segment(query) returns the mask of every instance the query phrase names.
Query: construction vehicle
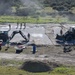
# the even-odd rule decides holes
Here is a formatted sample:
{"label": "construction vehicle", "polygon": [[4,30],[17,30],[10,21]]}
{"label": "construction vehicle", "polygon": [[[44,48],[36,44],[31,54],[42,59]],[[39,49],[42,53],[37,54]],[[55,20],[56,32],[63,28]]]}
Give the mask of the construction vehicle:
{"label": "construction vehicle", "polygon": [[68,31],[64,34],[60,35],[57,34],[56,39],[61,40],[63,40],[65,42],[66,41],[70,41],[75,40],[75,28],[74,27],[70,27]]}
{"label": "construction vehicle", "polygon": [[0,40],[3,40],[3,42],[6,42],[9,37],[8,36],[8,31],[0,31]]}
{"label": "construction vehicle", "polygon": [[28,40],[24,34],[23,34],[21,30],[16,31],[18,30],[15,31],[14,30],[10,36],[8,35],[8,31],[1,32],[0,35],[0,39],[4,41],[2,42],[7,42],[8,38],[9,40],[9,41],[18,33],[26,40],[24,41],[29,41],[29,38]]}
{"label": "construction vehicle", "polygon": [[[75,36],[75,28],[74,27],[70,27],[68,31],[64,34],[60,35],[57,34],[56,39],[58,39],[60,43],[61,40],[64,48],[63,47],[64,52],[63,50],[64,53],[72,51],[72,45],[74,44]],[[67,41],[67,45],[66,43]]]}

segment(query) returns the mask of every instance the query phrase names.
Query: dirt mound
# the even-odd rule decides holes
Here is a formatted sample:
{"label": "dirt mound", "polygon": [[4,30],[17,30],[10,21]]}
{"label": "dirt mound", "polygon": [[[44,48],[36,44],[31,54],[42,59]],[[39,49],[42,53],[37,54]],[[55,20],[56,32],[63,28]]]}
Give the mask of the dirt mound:
{"label": "dirt mound", "polygon": [[58,65],[54,63],[53,64],[48,62],[38,61],[27,61],[22,65],[21,69],[31,72],[42,72],[53,71],[51,70],[55,67],[58,67]]}

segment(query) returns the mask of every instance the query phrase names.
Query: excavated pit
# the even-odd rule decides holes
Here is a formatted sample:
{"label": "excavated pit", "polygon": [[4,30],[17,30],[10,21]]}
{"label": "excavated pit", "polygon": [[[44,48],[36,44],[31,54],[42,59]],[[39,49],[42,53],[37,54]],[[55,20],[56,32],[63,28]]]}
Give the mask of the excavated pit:
{"label": "excavated pit", "polygon": [[48,62],[42,61],[35,61],[37,60],[33,61],[35,60],[31,61],[33,60],[24,62],[22,66],[21,65],[21,69],[29,72],[45,72],[49,71],[49,72],[53,70],[53,68],[58,67],[59,67],[59,65],[55,63]]}

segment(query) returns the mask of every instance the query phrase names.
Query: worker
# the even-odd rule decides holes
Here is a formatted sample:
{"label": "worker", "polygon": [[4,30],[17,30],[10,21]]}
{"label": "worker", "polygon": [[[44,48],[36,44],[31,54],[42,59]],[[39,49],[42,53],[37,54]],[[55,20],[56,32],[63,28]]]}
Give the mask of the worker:
{"label": "worker", "polygon": [[36,52],[36,46],[37,45],[33,44],[33,54],[37,53]]}
{"label": "worker", "polygon": [[62,36],[63,32],[61,28],[60,33],[61,37]]}
{"label": "worker", "polygon": [[26,27],[26,23],[24,23],[24,30]]}
{"label": "worker", "polygon": [[11,25],[9,23],[9,31],[11,29]]}
{"label": "worker", "polygon": [[20,29],[22,29],[22,22],[20,25]]}
{"label": "worker", "polygon": [[32,54],[35,54],[36,52],[36,45],[34,40],[31,42],[33,42],[32,45],[33,49]]}
{"label": "worker", "polygon": [[28,33],[28,42],[30,39],[30,33]]}
{"label": "worker", "polygon": [[0,40],[0,51],[2,48],[2,44],[3,40]]}

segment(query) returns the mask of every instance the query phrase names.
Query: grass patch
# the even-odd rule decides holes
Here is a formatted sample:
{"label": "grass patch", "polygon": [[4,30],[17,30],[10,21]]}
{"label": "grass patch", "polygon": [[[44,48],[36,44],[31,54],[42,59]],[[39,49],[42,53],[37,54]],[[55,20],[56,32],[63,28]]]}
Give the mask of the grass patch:
{"label": "grass patch", "polygon": [[50,72],[53,74],[50,75],[75,75],[75,67],[57,67],[59,68],[55,68],[54,71]]}
{"label": "grass patch", "polygon": [[[58,23],[65,22],[69,22],[67,18],[61,17],[53,17],[55,18],[51,17],[47,16],[49,17],[39,17],[37,18],[36,16],[36,18],[28,16],[29,17],[19,16],[0,16],[0,23],[9,23],[7,22],[12,23],[17,23],[17,22],[21,23],[25,22],[26,23]],[[71,23],[72,23],[72,22],[71,21]]]}
{"label": "grass patch", "polygon": [[22,61],[15,60],[11,60],[1,59],[0,62],[0,66],[13,66],[18,68],[20,66],[25,62],[21,60]]}
{"label": "grass patch", "polygon": [[39,72],[36,73],[28,72],[24,70],[18,69],[20,68],[6,66],[0,66],[0,75],[75,75],[75,67],[60,67],[56,68],[51,72],[47,71],[49,72],[43,72],[37,73]]}
{"label": "grass patch", "polygon": [[[58,67],[55,67],[54,69],[50,70],[47,71],[47,72],[30,72],[25,70],[25,69],[22,69],[20,67],[25,64],[25,61],[4,60],[4,59],[0,60],[0,75],[75,75],[75,67],[72,67],[72,66],[63,66],[62,65]],[[33,67],[35,67],[36,69],[39,67],[35,66],[35,63]],[[30,62],[27,64],[27,62],[26,62],[27,65],[26,65],[26,68],[28,64],[32,62]],[[32,67],[30,66],[30,69],[32,69]],[[43,63],[45,63],[44,61]],[[10,65],[11,63],[12,65]],[[19,67],[18,65],[20,65]],[[54,63],[51,63],[54,64]],[[47,63],[47,64],[49,64]],[[38,62],[39,63],[39,62]],[[8,64],[9,64],[9,65]],[[15,66],[16,65],[16,66]],[[44,65],[43,65],[44,66]],[[24,66],[25,67],[25,66]]]}
{"label": "grass patch", "polygon": [[1,66],[0,67],[0,75],[27,75],[25,71],[17,69],[18,68],[13,67]]}

